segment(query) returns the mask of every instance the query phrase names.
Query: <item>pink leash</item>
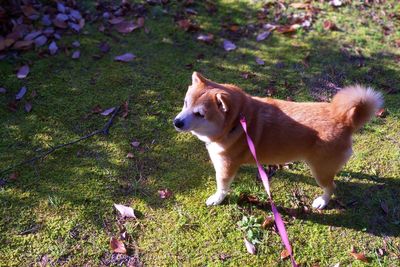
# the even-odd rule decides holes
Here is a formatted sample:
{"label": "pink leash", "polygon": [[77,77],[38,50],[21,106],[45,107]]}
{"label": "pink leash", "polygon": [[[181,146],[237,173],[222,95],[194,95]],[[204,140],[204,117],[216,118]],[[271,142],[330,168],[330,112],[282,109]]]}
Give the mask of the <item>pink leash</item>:
{"label": "pink leash", "polygon": [[290,253],[291,262],[293,267],[298,267],[294,259],[291,246],[289,240],[283,221],[272,199],[268,177],[263,168],[259,162],[256,155],[256,150],[254,144],[249,135],[247,131],[247,125],[245,117],[241,114],[240,122],[246,135],[247,142],[250,150],[256,162],[260,176],[262,180],[263,184],[268,195],[270,200],[272,210],[277,228],[283,243],[286,249]]}

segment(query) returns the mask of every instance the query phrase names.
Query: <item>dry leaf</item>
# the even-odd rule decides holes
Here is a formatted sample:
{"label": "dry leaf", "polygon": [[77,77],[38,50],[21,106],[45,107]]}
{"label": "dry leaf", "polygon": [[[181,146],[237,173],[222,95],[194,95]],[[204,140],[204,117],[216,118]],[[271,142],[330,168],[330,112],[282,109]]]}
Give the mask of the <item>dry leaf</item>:
{"label": "dry leaf", "polygon": [[290,253],[285,249],[283,250],[282,250],[280,255],[281,259],[281,260],[288,259],[286,258],[290,257]]}
{"label": "dry leaf", "polygon": [[265,61],[264,61],[261,59],[257,57],[256,58],[255,60],[257,64],[261,65],[265,65]]}
{"label": "dry leaf", "polygon": [[43,35],[40,36],[35,39],[34,38],[34,42],[36,47],[40,47],[47,43],[47,37]]}
{"label": "dry leaf", "polygon": [[98,114],[102,112],[102,109],[100,105],[96,105],[96,106],[92,108],[91,112],[95,114]]}
{"label": "dry leaf", "polygon": [[124,18],[122,17],[116,17],[111,19],[108,21],[108,22],[113,25],[120,24],[118,23],[124,22]]}
{"label": "dry leaf", "polygon": [[29,113],[32,109],[32,104],[30,102],[26,102],[28,103],[25,103],[24,107],[25,111]]}
{"label": "dry leaf", "polygon": [[19,172],[14,172],[10,174],[8,178],[8,179],[12,181],[16,180],[19,176]]}
{"label": "dry leaf", "polygon": [[130,53],[125,53],[125,54],[117,56],[113,59],[116,61],[123,62],[129,62],[133,60],[136,56],[134,54]]}
{"label": "dry leaf", "polygon": [[296,9],[306,9],[310,7],[310,4],[306,3],[291,3],[290,6]]}
{"label": "dry leaf", "polygon": [[255,255],[256,253],[256,249],[254,244],[253,244],[245,238],[244,239],[245,246],[246,248],[248,253],[253,254],[251,255]]}
{"label": "dry leaf", "polygon": [[236,45],[232,42],[226,39],[223,42],[223,46],[226,52],[227,51],[231,51],[236,49]]}
{"label": "dry leaf", "polygon": [[22,66],[19,70],[17,74],[17,78],[22,79],[26,78],[29,73],[30,69],[28,65],[23,65],[25,66]]}
{"label": "dry leaf", "polygon": [[177,21],[178,26],[182,29],[186,31],[195,31],[199,30],[199,26],[193,23],[188,19],[185,19]]}
{"label": "dry leaf", "polygon": [[24,40],[32,40],[39,36],[40,34],[41,36],[41,31],[34,31],[28,34],[24,37]]}
{"label": "dry leaf", "polygon": [[168,189],[160,189],[162,190],[158,190],[159,195],[161,199],[166,199],[172,196],[172,192]]}
{"label": "dry leaf", "polygon": [[388,114],[388,112],[383,108],[379,109],[375,114],[377,117],[381,118],[385,118]]}
{"label": "dry leaf", "polygon": [[58,47],[55,41],[52,41],[49,46],[49,51],[51,55],[53,55],[57,53],[58,49]]}
{"label": "dry leaf", "polygon": [[110,240],[110,246],[111,250],[115,253],[126,254],[127,251],[123,242],[119,240],[114,237],[113,236]]}
{"label": "dry leaf", "polygon": [[100,113],[101,115],[106,116],[110,115],[113,111],[114,113],[115,107],[110,107],[112,108],[109,108]]}
{"label": "dry leaf", "polygon": [[343,4],[341,0],[333,0],[329,2],[329,4],[335,7],[343,6],[341,5]]}
{"label": "dry leaf", "polygon": [[212,43],[214,39],[214,35],[210,33],[206,34],[202,34],[198,35],[197,40],[201,41],[208,44]]}
{"label": "dry leaf", "polygon": [[294,24],[292,25],[286,25],[278,26],[276,29],[277,32],[282,33],[294,33],[297,29],[301,28],[301,25],[299,24]]}
{"label": "dry leaf", "polygon": [[274,218],[271,216],[267,216],[262,224],[262,228],[266,229],[267,228],[274,226]]}
{"label": "dry leaf", "polygon": [[72,55],[72,59],[79,59],[80,57],[80,52],[81,51],[77,50],[73,52]]}
{"label": "dry leaf", "polygon": [[114,206],[119,212],[122,217],[131,218],[136,218],[135,213],[134,215],[134,210],[130,207],[119,204],[114,204]]}
{"label": "dry leaf", "polygon": [[368,263],[369,261],[364,254],[365,253],[360,253],[350,252],[350,253],[355,259]]}
{"label": "dry leaf", "polygon": [[256,38],[256,39],[258,42],[266,39],[270,36],[271,32],[272,31],[262,31],[264,32],[259,33]]}
{"label": "dry leaf", "polygon": [[21,87],[19,92],[17,94],[15,98],[17,100],[21,100],[23,98],[27,91],[27,89],[24,85],[23,87]]}
{"label": "dry leaf", "polygon": [[140,146],[140,142],[136,141],[132,141],[131,144],[131,146],[136,148]]}
{"label": "dry leaf", "polygon": [[330,20],[326,20],[325,22],[324,20],[323,26],[325,30],[337,30],[337,26],[331,21]]}
{"label": "dry leaf", "polygon": [[122,22],[114,25],[115,29],[120,33],[129,33],[138,28],[140,27],[132,21],[124,21]]}
{"label": "dry leaf", "polygon": [[122,113],[121,117],[126,118],[128,116],[129,110],[128,105],[128,101],[124,101],[124,103],[122,105]]}
{"label": "dry leaf", "polygon": [[[31,40],[21,40],[23,41],[19,41],[15,42],[13,46],[12,47],[13,49],[20,50],[27,50],[31,48],[33,43],[33,41]],[[7,38],[6,42],[8,40]]]}
{"label": "dry leaf", "polygon": [[364,253],[357,253],[355,248],[356,247],[352,246],[351,247],[350,255],[354,257],[356,259],[367,263],[369,262]]}

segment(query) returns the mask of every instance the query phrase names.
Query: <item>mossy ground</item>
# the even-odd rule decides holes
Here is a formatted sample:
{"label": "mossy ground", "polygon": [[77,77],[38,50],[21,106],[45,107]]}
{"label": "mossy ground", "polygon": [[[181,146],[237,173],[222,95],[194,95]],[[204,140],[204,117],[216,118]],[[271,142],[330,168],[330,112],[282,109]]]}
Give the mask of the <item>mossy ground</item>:
{"label": "mossy ground", "polygon": [[[177,28],[170,15],[158,15],[159,9],[149,13],[146,23],[151,32],[138,31],[122,36],[114,33],[118,40],[98,32],[95,25],[86,25],[87,34],[63,38],[62,42],[69,44],[77,38],[81,43],[81,59],[73,60],[62,53],[56,56],[40,59],[33,52],[0,62],[0,85],[9,89],[9,93],[0,96],[0,170],[34,156],[38,151],[73,140],[102,127],[108,119],[99,115],[87,116],[94,106],[111,107],[129,101],[129,117],[116,119],[109,136],[97,136],[53,153],[43,160],[16,169],[20,174],[16,180],[7,182],[0,190],[0,266],[20,266],[37,265],[45,254],[53,265],[82,266],[86,264],[96,266],[110,256],[109,238],[118,232],[113,202],[132,206],[140,216],[138,220],[128,221],[126,227],[136,241],[141,261],[149,266],[174,265],[288,266],[290,262],[279,260],[282,247],[278,234],[265,230],[256,257],[247,253],[243,244],[243,235],[236,224],[245,214],[263,218],[268,212],[249,206],[241,210],[237,204],[240,193],[247,192],[262,197],[263,189],[255,178],[256,168],[243,167],[234,183],[232,192],[222,206],[207,208],[204,201],[215,191],[214,171],[203,144],[190,134],[178,134],[172,127],[172,119],[179,112],[193,69],[216,81],[237,84],[251,94],[265,96],[265,90],[273,80],[277,98],[291,97],[296,101],[312,101],[310,85],[322,77],[329,77],[345,85],[356,83],[368,84],[384,93],[388,115],[384,118],[376,118],[354,136],[354,155],[336,179],[338,187],[336,199],[348,206],[343,210],[333,203],[324,211],[299,214],[296,219],[284,214],[297,261],[303,265],[331,266],[335,264],[361,266],[365,264],[352,258],[349,253],[352,245],[367,255],[371,266],[398,266],[400,254],[400,134],[400,94],[386,94],[384,89],[399,88],[400,73],[399,62],[400,54],[393,41],[400,38],[399,32],[385,36],[380,25],[369,17],[372,11],[386,19],[381,13],[399,12],[400,5],[389,2],[359,11],[356,3],[336,9],[321,3],[322,10],[309,33],[301,31],[291,36],[275,33],[264,42],[256,42],[254,37],[237,40],[238,50],[226,53],[220,46],[220,39],[213,45],[200,44],[193,35]],[[295,163],[291,169],[278,171],[272,181],[272,189],[276,203],[283,208],[297,205],[292,192],[300,192],[308,205],[321,192],[304,163]],[[242,26],[256,20],[256,10],[261,6],[253,1],[217,1],[218,13],[209,16],[201,3],[194,6],[199,13],[195,18],[204,31],[219,35],[221,21],[228,18]],[[4,107],[23,84],[30,90],[36,90],[38,95],[33,101],[33,112],[10,112]],[[33,62],[28,79],[21,81],[16,79],[14,67],[27,60]],[[102,40],[110,43],[112,50],[98,61],[92,57]],[[361,51],[365,58],[364,67],[342,53],[343,46],[351,51]],[[114,63],[113,56],[132,51],[138,57],[131,63]],[[156,192],[164,187],[173,191],[173,197],[163,201]],[[341,29],[337,31],[324,30],[323,21],[331,19]],[[241,78],[240,72],[250,72],[255,75],[247,79]],[[256,56],[266,61],[265,66],[259,66],[255,61]],[[132,139],[140,142],[139,149],[129,146]],[[388,215],[382,211],[381,201],[388,205]],[[385,255],[380,257],[378,249],[386,247]],[[133,152],[134,159],[125,158],[127,152]],[[227,260],[221,261],[220,254],[230,255]],[[11,171],[0,175],[6,180]],[[171,5],[171,9],[179,8],[180,3]],[[399,20],[392,19],[399,30]],[[204,59],[196,59],[203,53]],[[194,64],[189,70],[187,64]]]}

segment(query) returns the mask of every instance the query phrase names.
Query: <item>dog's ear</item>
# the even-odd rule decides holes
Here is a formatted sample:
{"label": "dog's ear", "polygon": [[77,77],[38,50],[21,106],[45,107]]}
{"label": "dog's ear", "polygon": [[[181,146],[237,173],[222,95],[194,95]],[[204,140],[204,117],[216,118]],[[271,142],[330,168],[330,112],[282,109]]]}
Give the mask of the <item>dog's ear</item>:
{"label": "dog's ear", "polygon": [[201,74],[197,72],[193,72],[192,77],[192,86],[196,86],[202,83],[205,83],[206,82],[206,78],[204,78]]}
{"label": "dog's ear", "polygon": [[216,96],[217,104],[219,109],[224,112],[226,113],[228,111],[228,107],[227,98],[225,94],[217,93]]}

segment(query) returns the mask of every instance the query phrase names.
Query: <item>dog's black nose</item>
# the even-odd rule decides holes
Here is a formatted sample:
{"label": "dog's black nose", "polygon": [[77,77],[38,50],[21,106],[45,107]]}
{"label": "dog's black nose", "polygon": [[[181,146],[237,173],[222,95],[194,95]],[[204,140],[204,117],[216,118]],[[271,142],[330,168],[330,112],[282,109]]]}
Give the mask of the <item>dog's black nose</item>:
{"label": "dog's black nose", "polygon": [[174,119],[174,123],[173,121],[175,127],[180,128],[182,128],[184,126],[184,122],[182,120],[178,119]]}

